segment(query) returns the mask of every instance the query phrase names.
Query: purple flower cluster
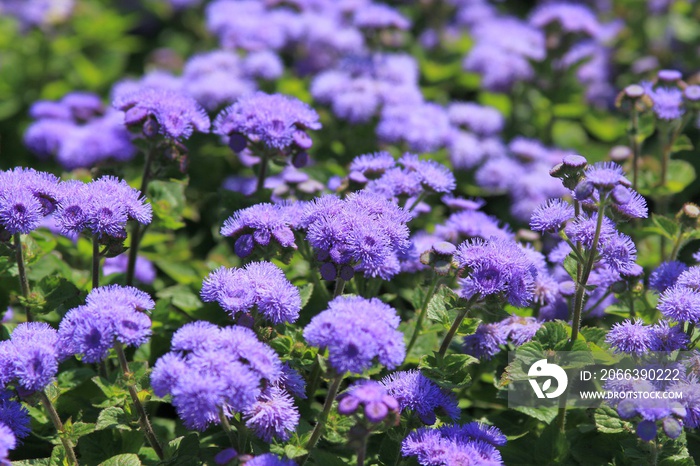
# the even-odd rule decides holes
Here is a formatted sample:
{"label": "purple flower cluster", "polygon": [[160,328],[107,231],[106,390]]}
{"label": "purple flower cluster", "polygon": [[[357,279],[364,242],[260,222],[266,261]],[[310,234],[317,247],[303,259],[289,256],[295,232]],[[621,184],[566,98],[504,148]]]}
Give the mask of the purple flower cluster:
{"label": "purple flower cluster", "polygon": [[257,437],[267,442],[272,442],[274,438],[284,441],[288,440],[297,427],[300,417],[299,411],[294,404],[292,397],[282,388],[274,385],[262,391],[255,403],[243,412],[247,427],[253,431]]}
{"label": "purple flower cluster", "polygon": [[451,126],[445,109],[436,103],[409,103],[384,107],[376,131],[380,141],[393,144],[405,143],[409,150],[420,152],[430,152],[440,149],[446,145],[451,134]]}
{"label": "purple flower cluster", "polygon": [[16,388],[22,393],[28,394],[42,390],[50,384],[57,374],[59,362],[72,354],[69,349],[59,344],[59,336],[55,329],[44,323],[31,322],[18,325],[12,333],[10,340],[0,342],[0,390],[12,383],[16,383]]}
{"label": "purple flower cluster", "polygon": [[219,114],[214,122],[214,133],[228,138],[229,146],[237,153],[242,151],[249,145],[260,145],[263,150],[270,151],[284,155],[292,155],[295,159],[312,147],[312,141],[305,130],[317,130],[321,128],[318,115],[314,110],[304,103],[297,99],[279,94],[268,94],[257,92],[240,98],[237,102],[226,108]]}
{"label": "purple flower cluster", "polygon": [[294,466],[297,464],[291,459],[285,458],[281,458],[271,453],[264,453],[266,454],[259,455],[249,460],[244,463],[245,466]]}
{"label": "purple flower cluster", "polygon": [[662,262],[651,274],[649,278],[649,288],[660,293],[664,292],[673,285],[674,285],[680,275],[688,269],[686,265],[678,261]]}
{"label": "purple flower cluster", "polygon": [[285,204],[260,203],[238,211],[225,221],[221,229],[221,235],[229,237],[235,240],[235,253],[242,258],[249,256],[253,251],[256,245],[267,248],[273,241],[283,248],[297,248],[292,228],[298,220],[294,218],[295,211]]}
{"label": "purple flower cluster", "polygon": [[340,414],[347,415],[355,414],[360,408],[365,418],[370,422],[375,423],[379,423],[383,421],[392,414],[396,415],[399,411],[399,404],[395,397],[391,396],[385,386],[376,381],[368,380],[357,382],[338,397],[338,411]]}
{"label": "purple flower cluster", "polygon": [[681,325],[671,326],[667,321],[663,320],[654,325],[646,325],[640,320],[631,321],[627,320],[621,323],[614,324],[606,337],[606,342],[618,353],[625,353],[640,356],[650,351],[669,352],[685,349],[690,341]]}
{"label": "purple flower cluster", "polygon": [[140,127],[144,135],[149,138],[153,138],[160,134],[165,138],[175,141],[179,141],[190,138],[194,130],[205,133],[210,131],[210,121],[208,115],[194,99],[180,92],[164,88],[144,86],[130,92],[117,93],[112,104],[116,108],[124,112],[124,123],[129,127]]}
{"label": "purple flower cluster", "polygon": [[525,306],[533,297],[535,280],[537,273],[536,267],[528,256],[518,244],[511,240],[491,239],[485,241],[476,239],[466,241],[458,246],[454,258],[460,269],[465,269],[467,277],[458,279],[461,287],[460,294],[463,298],[469,299],[474,298],[481,299],[493,296],[502,296],[511,304],[517,306]]}
{"label": "purple flower cluster", "polygon": [[94,94],[78,92],[66,94],[60,101],[37,101],[31,107],[30,114],[35,121],[27,128],[24,137],[24,144],[40,158],[54,157],[60,165],[67,169],[90,167],[107,160],[123,162],[132,159],[137,150],[132,144],[130,134],[123,125],[124,114],[119,111],[104,108],[99,97]]}
{"label": "purple flower cluster", "polygon": [[358,374],[371,367],[375,357],[383,365],[391,369],[401,364],[405,357],[405,346],[402,333],[397,330],[400,320],[394,309],[376,298],[368,300],[360,297],[340,296],[329,302],[328,309],[314,317],[304,330],[304,337],[309,344],[321,348],[328,348],[330,365],[336,371],[341,374],[349,371]]}
{"label": "purple flower cluster", "polygon": [[446,390],[441,388],[434,382],[417,370],[400,371],[390,374],[381,381],[389,395],[396,399],[401,412],[408,410],[417,414],[421,421],[427,425],[432,425],[436,422],[437,414],[442,414],[454,420],[458,418],[460,413],[456,399],[453,394]]}
{"label": "purple flower cluster", "polygon": [[659,299],[658,308],[665,317],[669,318],[682,323],[689,322],[694,324],[700,322],[700,266],[693,266],[679,274],[674,285],[670,286],[663,291]]}
{"label": "purple flower cluster", "polygon": [[244,268],[228,268],[222,267],[214,271],[204,280],[201,292],[202,299],[206,302],[211,302],[215,301],[233,317],[239,313],[250,314],[255,309],[261,316],[275,324],[286,322],[294,322],[298,318],[301,307],[301,299],[298,289],[289,282],[280,268],[269,262],[254,262],[249,264]]}
{"label": "purple flower cluster", "polygon": [[500,453],[496,447],[505,445],[507,439],[498,428],[474,422],[463,425],[445,425],[436,429],[428,428],[422,428],[410,433],[402,443],[401,454],[406,457],[415,455],[419,464],[425,466],[433,466],[467,464],[477,464],[487,466],[495,466],[503,464]]}
{"label": "purple flower cluster", "polygon": [[65,22],[71,17],[75,4],[75,0],[0,0],[0,12],[5,16],[11,16],[17,19],[20,23],[22,29],[28,29],[33,27],[44,28],[54,26]]}
{"label": "purple flower cluster", "polygon": [[27,437],[31,433],[29,411],[19,402],[12,399],[12,392],[8,391],[0,391],[0,424],[8,428],[18,442]]}
{"label": "purple flower cluster", "polygon": [[[252,330],[238,326],[220,328],[203,320],[183,325],[172,337],[172,352],[167,353],[158,360],[151,375],[151,383],[157,396],[171,395],[173,403],[186,428],[202,431],[210,424],[218,421],[220,411],[229,417],[238,412],[249,412],[251,420],[257,413],[251,411],[262,394],[261,387],[275,382],[282,376],[282,365],[272,348],[259,341]],[[262,422],[252,421],[252,425],[257,432],[269,432]],[[278,410],[279,406],[272,406],[271,411]],[[261,414],[263,418],[272,419]]]}
{"label": "purple flower cluster", "polygon": [[657,118],[661,120],[676,120],[681,118],[685,112],[683,95],[683,91],[677,87],[668,86],[667,83],[658,83],[644,82],[641,84],[644,89],[646,96],[650,98],[653,104],[653,111]]}
{"label": "purple flower cluster", "polygon": [[512,316],[500,322],[487,324],[482,323],[477,328],[475,333],[464,338],[464,350],[466,354],[482,359],[489,359],[500,351],[500,346],[505,344],[510,340],[515,346],[519,346],[531,340],[542,325],[534,317],[528,317]]}
{"label": "purple flower cluster", "polygon": [[631,383],[631,389],[657,395],[639,400],[624,399],[616,407],[619,416],[623,419],[631,419],[638,416],[642,419],[638,423],[636,429],[637,436],[644,441],[653,441],[657,434],[657,422],[661,423],[663,430],[669,438],[674,439],[680,436],[683,430],[683,420],[687,415],[686,409],[680,402],[663,397],[663,393],[646,380]]}
{"label": "purple flower cluster", "polygon": [[55,211],[63,195],[62,185],[57,177],[48,173],[18,167],[12,170],[0,171],[0,241],[8,240],[9,236],[17,233],[26,234],[39,227],[43,219]]}
{"label": "purple flower cluster", "polygon": [[9,458],[9,452],[15,448],[17,444],[17,440],[14,434],[11,429],[4,424],[0,422],[0,464],[5,465],[10,465]]}
{"label": "purple flower cluster", "polygon": [[364,273],[368,277],[379,277],[389,279],[400,271],[399,256],[409,248],[409,231],[406,225],[411,216],[404,210],[393,203],[366,190],[350,194],[345,200],[329,195],[317,199],[306,205],[300,227],[307,229],[307,240],[316,251],[317,258],[320,262],[324,279],[332,280],[340,273],[341,278],[348,279],[352,276],[353,270]]}
{"label": "purple flower cluster", "polygon": [[116,342],[129,346],[141,346],[151,337],[151,319],[146,313],[154,308],[155,304],[148,294],[133,287],[124,287],[117,285],[109,285],[93,289],[86,298],[86,304],[70,310],[61,321],[58,334],[58,341],[62,347],[71,354],[80,354],[83,362],[94,363],[104,360]]}
{"label": "purple flower cluster", "polygon": [[96,236],[102,240],[111,239],[122,241],[126,238],[126,223],[130,220],[134,220],[142,224],[150,224],[152,217],[152,209],[140,192],[130,186],[123,180],[110,176],[105,176],[87,183],[77,181],[70,181],[62,183],[62,188],[60,192],[59,204],[55,217],[61,233],[68,235],[77,235],[84,232]]}

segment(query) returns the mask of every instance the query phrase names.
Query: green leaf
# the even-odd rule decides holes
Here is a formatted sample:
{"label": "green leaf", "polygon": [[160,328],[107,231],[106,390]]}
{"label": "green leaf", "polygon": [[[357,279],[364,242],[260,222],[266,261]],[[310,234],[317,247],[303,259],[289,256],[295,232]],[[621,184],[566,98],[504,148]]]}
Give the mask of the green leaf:
{"label": "green leaf", "polygon": [[105,461],[98,466],[141,466],[141,462],[137,454],[121,454],[112,457]]}
{"label": "green leaf", "polygon": [[299,291],[301,299],[301,308],[303,309],[308,303],[313,293],[314,286],[313,283],[308,283],[299,287]]}
{"label": "green leaf", "polygon": [[109,407],[102,410],[99,415],[95,426],[95,430],[110,429],[131,430],[130,426],[128,425],[130,421],[129,417],[122,408],[116,407]]}
{"label": "green leaf", "polygon": [[565,259],[563,264],[564,268],[575,283],[578,278],[577,276],[578,262],[576,256],[571,252]]}
{"label": "green leaf", "polygon": [[427,356],[421,360],[420,365],[426,375],[432,379],[438,384],[446,388],[463,388],[471,382],[470,366],[480,360],[465,354],[449,354],[441,358],[435,352],[433,355]]}
{"label": "green leaf", "polygon": [[148,187],[148,197],[151,202],[154,218],[153,223],[165,229],[178,229],[184,226],[182,219],[182,215],[185,208],[186,201],[185,196],[185,183],[178,181],[165,181],[155,180],[150,183]]}
{"label": "green leaf", "polygon": [[199,437],[196,433],[189,433],[188,435],[177,438],[169,442],[164,448],[164,452],[165,458],[177,458],[176,464],[178,464],[182,461],[190,461],[190,459],[195,459],[199,453],[200,446]]}
{"label": "green leaf", "polygon": [[95,424],[91,423],[87,423],[79,422],[72,423],[66,422],[64,426],[66,429],[66,433],[71,440],[72,440],[74,444],[77,443],[78,439],[95,431]]}
{"label": "green leaf", "polygon": [[620,419],[618,414],[613,408],[604,405],[596,409],[594,416],[595,423],[598,431],[604,433],[618,433],[628,431],[630,431],[631,427],[630,423],[627,422]]}
{"label": "green leaf", "polygon": [[567,331],[567,327],[563,322],[557,321],[552,322],[547,322],[543,324],[534,336],[533,341],[539,342],[544,349],[548,349],[550,350],[555,349],[559,343],[568,341],[569,337],[569,332]]}
{"label": "green leaf", "polygon": [[537,408],[525,406],[520,406],[518,407],[514,407],[513,409],[526,415],[543,422],[547,424],[551,423],[557,416],[558,412],[558,407],[545,407]]}
{"label": "green leaf", "polygon": [[696,178],[696,174],[693,165],[683,160],[670,160],[668,165],[667,180],[665,186],[666,191],[672,194],[676,194],[681,192],[692,183]]}
{"label": "green leaf", "polygon": [[34,289],[43,295],[44,303],[41,309],[41,313],[46,313],[61,309],[62,310],[67,310],[77,306],[82,303],[81,295],[81,291],[72,283],[64,278],[57,275],[51,275],[43,278]]}
{"label": "green leaf", "polygon": [[164,289],[158,292],[156,296],[161,299],[170,298],[172,305],[186,312],[193,312],[204,306],[198,295],[187,285],[176,285]]}
{"label": "green leaf", "polygon": [[284,448],[284,452],[287,457],[291,459],[297,458],[302,456],[308,453],[308,451],[302,447],[301,447],[294,445],[286,445]]}
{"label": "green leaf", "polygon": [[674,153],[682,151],[691,151],[695,148],[690,138],[686,134],[682,134],[677,138],[672,147],[671,152]]}

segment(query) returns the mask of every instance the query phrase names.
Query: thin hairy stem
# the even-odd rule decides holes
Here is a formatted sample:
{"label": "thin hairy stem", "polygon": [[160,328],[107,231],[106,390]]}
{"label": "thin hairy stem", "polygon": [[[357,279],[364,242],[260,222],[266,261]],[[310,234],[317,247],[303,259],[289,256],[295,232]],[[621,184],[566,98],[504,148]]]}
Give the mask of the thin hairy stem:
{"label": "thin hairy stem", "polygon": [[23,256],[23,252],[21,238],[21,233],[14,233],[14,242],[16,258],[16,262],[18,267],[18,273],[22,295],[25,300],[25,309],[27,322],[31,322],[33,319],[28,301],[30,293],[29,283]]}
{"label": "thin hairy stem", "polygon": [[333,295],[333,300],[337,297],[342,295],[343,293],[346,282],[345,280],[339,277],[336,280],[335,287]]}
{"label": "thin hairy stem", "polygon": [[78,461],[74,451],[74,447],[71,440],[65,435],[65,428],[53,404],[44,391],[38,391],[37,393],[42,404],[46,410],[58,434],[66,453],[69,464],[78,466]]}
{"label": "thin hairy stem", "polygon": [[99,248],[99,241],[97,235],[93,235],[92,238],[92,289],[99,287],[100,266],[101,258]]}
{"label": "thin hairy stem", "polygon": [[320,415],[317,423],[305,448],[307,451],[306,455],[300,458],[299,465],[303,466],[308,459],[311,452],[322,435],[331,409],[338,392],[342,379],[342,375],[337,375],[333,380],[329,387],[326,399],[324,403],[323,409]]}
{"label": "thin hairy stem", "polygon": [[[139,223],[134,221],[132,226],[129,253],[126,276],[126,285],[133,285],[137,257],[142,231]],[[141,195],[145,196],[149,184],[152,176],[152,166],[155,156],[155,147],[151,147],[151,149],[147,151],[146,156],[140,189]]]}
{"label": "thin hairy stem", "polygon": [[417,310],[418,314],[418,319],[411,338],[406,348],[406,355],[408,356],[411,350],[416,342],[419,335],[422,329],[422,325],[426,314],[427,314],[427,306],[435,292],[435,291],[440,280],[433,275],[430,287],[421,305],[421,308]]}
{"label": "thin hairy stem", "polygon": [[473,304],[475,303],[479,295],[475,295],[468,301],[464,308],[460,309],[459,313],[457,317],[446,335],[443,341],[439,350],[439,357],[443,358],[454,336],[459,328],[461,323]]}
{"label": "thin hairy stem", "polygon": [[239,448],[239,443],[238,438],[236,433],[231,426],[223,410],[223,408],[219,408],[219,422],[222,428],[229,438],[232,447]]}

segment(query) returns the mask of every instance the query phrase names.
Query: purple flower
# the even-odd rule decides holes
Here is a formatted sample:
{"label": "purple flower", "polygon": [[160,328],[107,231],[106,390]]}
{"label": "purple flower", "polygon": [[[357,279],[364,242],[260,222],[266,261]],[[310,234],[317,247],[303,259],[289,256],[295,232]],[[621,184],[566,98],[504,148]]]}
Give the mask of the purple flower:
{"label": "purple flower", "polygon": [[[589,249],[593,247],[593,241],[595,237],[595,233],[598,219],[597,214],[590,215],[592,216],[581,215],[576,218],[566,226],[565,231],[569,239],[573,242],[580,242],[585,247]],[[599,242],[605,241],[608,238],[617,234],[613,222],[605,216],[602,220]]]}
{"label": "purple flower", "polygon": [[489,359],[500,351],[500,345],[506,344],[506,336],[501,328],[495,324],[480,324],[477,328],[474,334],[464,337],[464,352],[469,355],[473,356],[480,359]]}
{"label": "purple flower", "polygon": [[534,265],[518,244],[510,240],[491,239],[485,242],[477,239],[466,241],[459,246],[454,258],[460,269],[467,269],[467,277],[458,280],[462,288],[460,292],[462,297],[469,299],[475,296],[483,300],[486,296],[503,294],[507,301],[516,306],[524,306],[533,297],[534,281],[537,272]]}
{"label": "purple flower", "polygon": [[690,341],[688,336],[683,330],[683,325],[670,326],[666,320],[660,320],[657,324],[651,327],[652,333],[650,344],[650,351],[656,351],[673,352],[671,351],[681,350],[687,346]]}
{"label": "purple flower", "polygon": [[366,154],[355,157],[351,163],[349,168],[350,172],[358,172],[365,176],[365,177],[372,178],[383,174],[396,166],[396,162],[393,156],[387,152],[375,152],[377,153]]}
{"label": "purple flower", "polygon": [[635,270],[636,266],[636,246],[630,237],[621,233],[615,233],[607,236],[601,240],[599,248],[601,256],[605,263],[617,272],[623,273],[629,273]]}
{"label": "purple flower", "polygon": [[9,452],[15,448],[17,444],[17,440],[15,435],[13,431],[8,426],[1,422],[0,423],[0,462],[3,464],[11,464],[9,461]]}
{"label": "purple flower", "polygon": [[[142,256],[137,256],[135,267],[134,279],[144,284],[152,284],[156,277],[156,269],[151,261]],[[121,273],[126,273],[128,264],[128,254],[122,254],[118,256],[105,259],[103,266],[103,274],[106,276]]]}
{"label": "purple flower", "polygon": [[288,393],[281,389],[276,387],[271,387],[270,389],[262,393],[256,402],[249,408],[244,411],[244,417],[246,421],[246,426],[254,432],[257,437],[267,442],[272,442],[275,438],[286,442],[290,437],[291,433],[295,431],[299,422],[300,414]]}
{"label": "purple flower", "polygon": [[381,364],[390,369],[400,365],[405,357],[405,346],[402,335],[397,329],[400,320],[393,308],[375,298],[368,300],[360,297],[340,296],[330,302],[327,309],[312,319],[304,331],[304,338],[313,346],[329,348],[329,364],[339,373],[351,372],[360,373],[371,366],[376,357]]}
{"label": "purple flower", "polygon": [[385,4],[379,4],[369,3],[356,10],[353,22],[355,26],[361,29],[385,29],[390,28],[395,29],[406,30],[410,28],[411,22],[404,16],[395,9]]}
{"label": "purple flower", "polygon": [[176,140],[188,139],[195,129],[200,132],[208,132],[210,127],[209,117],[195,100],[179,92],[162,88],[142,87],[135,91],[118,96],[113,103],[114,107],[125,112],[125,121],[127,125],[143,124],[144,132],[148,134],[147,126],[155,124],[156,130],[166,138]]}
{"label": "purple flower", "polygon": [[258,340],[250,329],[236,326],[223,328],[204,322],[194,322],[184,326],[173,335],[171,352],[158,359],[151,375],[151,381],[155,391],[163,396],[168,393],[172,395],[173,403],[186,428],[203,431],[210,423],[217,422],[220,409],[229,415],[251,409],[261,393],[261,386],[276,382],[282,374],[279,358],[271,348]]}
{"label": "purple flower", "polygon": [[700,293],[694,289],[685,287],[677,283],[677,284],[666,289],[661,295],[659,299],[658,308],[663,315],[679,322],[686,322],[697,323],[700,319]]}
{"label": "purple flower", "polygon": [[293,220],[290,216],[290,212],[284,204],[261,203],[235,212],[224,223],[221,229],[221,235],[231,237],[236,240],[235,248],[237,254],[241,257],[247,257],[256,245],[267,247],[273,239],[283,248],[297,248],[291,227]]}
{"label": "purple flower", "polygon": [[243,269],[229,269],[222,267],[211,273],[204,281],[201,292],[202,299],[206,302],[216,301],[234,317],[239,312],[249,313],[255,308],[264,317],[275,324],[286,322],[293,322],[298,318],[301,307],[301,300],[298,289],[289,282],[280,268],[270,262],[255,262],[249,264]]}
{"label": "purple flower", "polygon": [[631,191],[631,199],[625,204],[619,204],[615,203],[611,204],[611,210],[624,220],[628,220],[638,218],[648,218],[648,210],[646,201],[642,195],[634,191]]}
{"label": "purple flower", "polygon": [[399,164],[403,165],[408,172],[418,174],[421,183],[427,191],[439,193],[448,193],[454,190],[456,186],[456,181],[451,171],[446,167],[433,160],[419,160],[416,154],[405,153],[399,160]]}
{"label": "purple flower", "polygon": [[498,428],[481,424],[476,421],[465,425],[445,425],[437,429],[421,428],[410,433],[402,443],[401,452],[403,456],[416,456],[419,464],[426,466],[436,466],[448,464],[463,464],[502,465],[501,456],[496,447],[506,444],[506,438]]}
{"label": "purple flower", "polygon": [[459,102],[450,104],[447,109],[449,119],[452,124],[458,126],[462,126],[480,136],[490,136],[502,131],[504,124],[504,118],[502,114],[494,108],[471,103],[465,103]]}
{"label": "purple flower", "polygon": [[652,273],[649,278],[649,287],[657,292],[662,293],[672,286],[683,272],[687,270],[687,266],[681,262],[678,261],[662,262]]}
{"label": "purple flower", "polygon": [[31,431],[29,411],[19,402],[12,399],[12,393],[9,391],[2,391],[0,394],[0,423],[9,428],[13,433],[18,441],[27,437]]}
{"label": "purple flower", "polygon": [[440,237],[453,243],[458,243],[464,239],[481,238],[483,239],[494,238],[506,240],[515,237],[506,224],[501,226],[501,223],[497,218],[476,210],[463,210],[452,214],[446,221],[444,225],[437,225],[435,229],[435,234]]}
{"label": "purple flower", "polygon": [[559,3],[550,3],[542,6],[533,12],[529,20],[530,24],[543,29],[552,24],[558,25],[564,32],[576,34],[583,34],[590,37],[597,38],[601,33],[602,28],[595,15],[591,9],[584,5],[573,4],[563,2]]}
{"label": "purple flower", "polygon": [[624,171],[621,166],[613,162],[599,162],[588,167],[585,172],[586,179],[593,184],[596,188],[608,191],[620,184],[627,186],[631,184],[625,177]]}
{"label": "purple flower", "polygon": [[401,411],[408,409],[418,414],[422,422],[428,425],[433,425],[436,421],[436,414],[441,413],[454,420],[460,416],[456,398],[448,391],[439,387],[436,383],[426,377],[418,370],[393,372],[380,382],[386,387],[388,394],[395,398],[399,405]]}
{"label": "purple flower", "polygon": [[439,149],[447,144],[450,133],[450,124],[445,110],[437,104],[429,103],[417,104],[388,106],[383,109],[376,131],[379,138],[382,142],[397,144],[405,141],[410,150],[421,152],[431,152]]}
{"label": "purple flower", "polygon": [[645,89],[645,93],[650,97],[653,103],[653,110],[659,120],[675,120],[681,118],[685,112],[683,105],[683,94],[681,90],[677,88],[658,87],[653,88],[650,83],[643,83],[642,85]]}
{"label": "purple flower", "polygon": [[377,423],[382,422],[391,413],[397,413],[399,409],[399,403],[395,398],[389,394],[385,386],[376,381],[368,380],[357,382],[338,397],[338,413],[345,415],[351,415],[361,408],[367,420],[373,423]]}
{"label": "purple flower", "polygon": [[259,455],[250,460],[246,461],[245,466],[295,466],[296,464],[294,460],[285,458],[283,459],[271,453],[264,453],[266,454]]}
{"label": "purple flower", "polygon": [[676,284],[683,287],[689,288],[696,291],[700,291],[700,266],[692,266],[687,270],[682,272],[678,277]]}
{"label": "purple flower", "polygon": [[253,143],[260,143],[269,149],[278,150],[306,151],[311,147],[312,141],[306,133],[307,129],[316,130],[320,129],[321,125],[318,120],[318,114],[306,104],[296,99],[279,94],[270,95],[260,92],[241,97],[236,103],[224,109],[214,121],[214,132],[223,136],[241,135]]}
{"label": "purple flower", "polygon": [[653,335],[653,331],[651,327],[645,326],[641,320],[636,320],[633,322],[629,320],[625,320],[624,322],[615,324],[611,329],[606,337],[606,342],[609,343],[616,353],[625,353],[637,355],[641,355],[649,351],[652,341]]}
{"label": "purple flower", "polygon": [[135,288],[116,285],[97,287],[88,294],[85,305],[70,310],[63,319],[59,327],[58,342],[72,354],[82,354],[82,360],[86,362],[98,362],[105,359],[116,340],[127,346],[140,346],[151,337],[151,319],[143,312],[152,310],[155,304],[149,295]]}
{"label": "purple flower", "polygon": [[546,203],[536,209],[532,214],[530,222],[530,226],[533,231],[546,232],[555,232],[561,230],[567,221],[574,217],[574,209],[569,203],[560,199],[549,199]]}
{"label": "purple flower", "polygon": [[503,320],[497,324],[502,335],[506,338],[512,341],[515,346],[519,346],[531,340],[540,328],[542,324],[533,317],[523,317],[514,315]]}
{"label": "purple flower", "polygon": [[51,214],[55,209],[62,194],[62,185],[57,177],[48,173],[18,167],[7,171],[0,171],[0,231],[5,230],[10,234],[19,233],[28,233],[38,227],[44,216]]}

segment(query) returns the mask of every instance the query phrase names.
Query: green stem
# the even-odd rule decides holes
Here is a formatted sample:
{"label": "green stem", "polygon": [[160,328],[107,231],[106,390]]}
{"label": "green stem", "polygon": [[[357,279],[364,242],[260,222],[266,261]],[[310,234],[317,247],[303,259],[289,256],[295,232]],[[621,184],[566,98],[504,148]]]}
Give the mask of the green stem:
{"label": "green stem", "polygon": [[42,404],[46,410],[54,426],[58,433],[59,437],[66,452],[66,454],[69,464],[78,466],[78,461],[74,451],[74,448],[72,442],[65,434],[65,428],[53,404],[44,391],[38,391],[37,393]]}
{"label": "green stem", "polygon": [[229,438],[231,445],[235,448],[239,448],[237,435],[232,428],[223,410],[223,408],[219,408],[219,422],[222,428]]}
{"label": "green stem", "polygon": [[260,164],[257,181],[256,189],[256,193],[261,193],[263,189],[267,171],[268,165],[268,157],[265,152],[261,157]]}
{"label": "green stem", "polygon": [[316,356],[312,370],[307,388],[307,394],[310,399],[314,396],[320,380],[321,372],[321,366],[320,362],[321,354],[320,356],[321,349],[319,349],[319,352]]}
{"label": "green stem", "polygon": [[638,177],[640,153],[640,147],[638,139],[639,129],[639,125],[638,112],[634,103],[633,102],[631,112],[631,122],[632,126],[630,134],[630,144],[633,156],[633,187],[632,185],[633,190],[637,191],[638,183]]}
{"label": "green stem", "polygon": [[419,312],[417,321],[414,330],[413,334],[406,348],[406,355],[408,356],[416,341],[422,329],[424,318],[427,313],[427,306],[433,296],[438,284],[441,281],[433,275],[430,287],[422,304],[421,303],[421,308],[417,310]]}
{"label": "green stem", "polygon": [[357,450],[357,466],[364,466],[365,462],[367,445],[368,436],[369,432],[365,435],[363,435]]}
{"label": "green stem", "polygon": [[17,265],[21,291],[25,301],[26,322],[30,322],[33,320],[28,301],[30,293],[30,289],[23,256],[23,252],[21,238],[21,233],[14,233],[14,242]]}
{"label": "green stem", "polygon": [[[133,285],[136,262],[138,254],[138,250],[142,232],[139,223],[134,221],[132,227],[131,234],[131,238],[126,276],[126,284],[129,286]],[[141,195],[145,196],[152,175],[151,170],[155,155],[155,147],[151,147],[146,154],[146,159],[145,159],[141,185],[140,189]]]}
{"label": "green stem", "polygon": [[678,235],[674,243],[674,244],[669,260],[671,261],[675,261],[682,246],[683,246],[684,234],[684,232],[682,226],[679,230]]}
{"label": "green stem", "polygon": [[421,192],[411,205],[411,206],[406,209],[410,213],[420,202],[424,200],[426,196],[426,192]]}
{"label": "green stem", "polygon": [[101,258],[99,248],[99,241],[97,235],[93,235],[92,238],[92,289],[99,287],[100,265]]}
{"label": "green stem", "polygon": [[128,362],[125,355],[122,345],[119,341],[115,341],[114,348],[117,355],[122,372],[127,384],[128,390],[135,408],[139,416],[139,422],[147,440],[156,453],[158,457],[162,460],[164,456],[162,448],[154,432],[144,407],[139,398],[132,379],[133,375],[128,366]]}
{"label": "green stem", "polygon": [[656,438],[651,442],[650,463],[653,466],[657,466],[658,464],[658,439]]}
{"label": "green stem", "polygon": [[480,295],[476,295],[470,298],[465,307],[461,309],[458,315],[445,337],[443,341],[439,350],[439,357],[443,358],[448,348],[462,321],[471,307],[476,301]]}
{"label": "green stem", "polygon": [[345,285],[345,280],[339,277],[336,280],[335,287],[333,295],[333,300],[337,297],[342,295]]}
{"label": "green stem", "polygon": [[307,454],[300,458],[299,465],[303,466],[307,460],[312,450],[322,435],[329,414],[343,378],[342,375],[337,375],[330,384],[324,406],[317,423],[305,448],[307,450]]}

